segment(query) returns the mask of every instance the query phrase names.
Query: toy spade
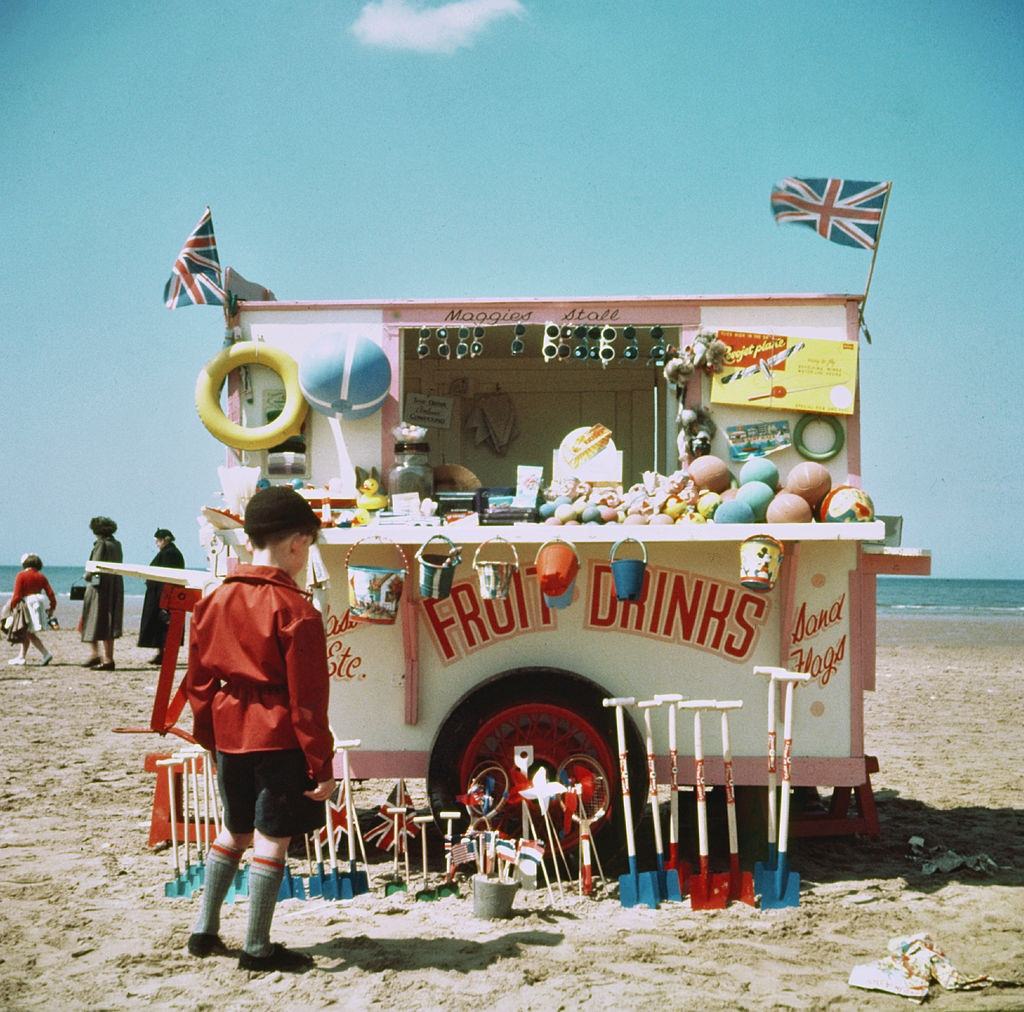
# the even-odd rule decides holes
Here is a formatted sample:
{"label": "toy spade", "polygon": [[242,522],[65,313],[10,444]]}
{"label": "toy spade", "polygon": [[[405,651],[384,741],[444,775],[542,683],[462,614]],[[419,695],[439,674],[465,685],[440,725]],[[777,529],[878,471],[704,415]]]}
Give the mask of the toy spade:
{"label": "toy spade", "polygon": [[304,838],[307,865],[309,869],[307,877],[307,892],[310,899],[322,898],[323,892],[322,852],[319,848],[319,831],[315,830],[313,835],[316,841],[318,861],[317,862],[318,870],[314,870],[314,864],[310,849],[310,837],[307,833]]}
{"label": "toy spade", "polygon": [[638,873],[628,773],[628,754],[626,746],[623,707],[634,705],[635,697],[616,697],[602,700],[603,706],[615,708],[624,820],[626,834],[628,871],[619,877],[619,896],[621,905],[626,908],[642,904],[656,910],[659,905],[657,872]]}
{"label": "toy spade", "polygon": [[654,695],[655,701],[669,704],[668,737],[672,780],[670,798],[669,842],[668,859],[665,866],[667,872],[675,872],[679,883],[680,896],[686,895],[687,881],[693,867],[679,854],[679,803],[681,790],[678,773],[677,721],[678,705],[684,698],[679,693]]}
{"label": "toy spade", "polygon": [[421,859],[422,887],[416,892],[415,897],[417,901],[433,901],[439,899],[438,892],[427,887],[428,875],[427,846],[427,824],[433,821],[433,815],[414,816],[413,823],[420,827],[421,845]]}
{"label": "toy spade", "polygon": [[649,784],[649,794],[653,820],[657,868],[657,877],[660,900],[681,902],[682,898],[678,874],[669,875],[666,871],[660,817],[660,811],[653,739],[651,724],[651,708],[661,705],[657,700],[642,701],[637,705],[642,709],[645,725],[645,742]]}
{"label": "toy spade", "polygon": [[726,808],[729,843],[729,900],[744,902],[751,906],[755,906],[755,896],[753,878],[750,872],[741,870],[739,860],[735,793],[728,712],[742,707],[742,701],[719,701],[716,708],[721,714],[722,753],[725,775]]}
{"label": "toy spade", "polygon": [[755,889],[761,896],[761,908],[772,909],[799,905],[800,875],[788,867],[788,836],[792,771],[792,725],[793,695],[796,683],[809,680],[811,675],[786,671],[772,674],[773,689],[775,683],[785,683],[784,712],[782,793],[780,802],[777,861],[774,869],[755,866]]}
{"label": "toy spade", "polygon": [[175,780],[173,767],[181,764],[180,760],[174,757],[157,761],[157,765],[166,767],[167,773],[170,816],[170,826],[174,873],[173,878],[164,884],[164,896],[172,898],[187,897],[186,884],[182,876],[179,858],[177,835],[177,818]]}
{"label": "toy spade", "polygon": [[714,709],[717,703],[712,700],[693,700],[678,704],[681,709],[693,710],[694,720],[695,788],[698,824],[699,870],[690,875],[689,881],[691,909],[725,909],[728,900],[729,874],[711,875],[709,867],[709,853],[701,714],[703,710]]}
{"label": "toy spade", "polygon": [[777,729],[776,707],[777,685],[773,678],[775,673],[784,673],[785,669],[771,666],[754,666],[754,673],[768,677],[767,710],[768,736],[767,741],[767,811],[768,815],[767,834],[767,856],[765,862],[759,862],[755,868],[755,880],[757,868],[766,869],[775,869],[777,862]]}
{"label": "toy spade", "polygon": [[306,892],[302,881],[301,876],[293,876],[289,866],[286,861],[282,879],[278,895],[278,900],[293,899],[306,900]]}
{"label": "toy spade", "polygon": [[[393,861],[392,880],[385,885],[385,896],[391,895],[401,892],[408,892],[409,865],[408,852],[404,832],[400,830],[400,820],[404,822],[406,815],[406,808],[402,806],[388,806],[384,811],[393,818],[394,857]],[[399,871],[399,850],[403,851],[405,864],[405,879],[401,877]]]}
{"label": "toy spade", "polygon": [[[342,752],[344,804],[347,838],[348,870],[337,874],[338,899],[348,899],[369,892],[369,885],[367,873],[356,868],[355,842],[359,827],[352,797],[349,757],[349,750],[357,747],[361,744],[360,740],[336,742],[336,749]],[[360,834],[359,842],[362,847],[362,839]]]}
{"label": "toy spade", "polygon": [[438,816],[445,821],[445,834],[446,868],[445,880],[437,889],[437,898],[445,898],[451,896],[460,896],[460,892],[454,880],[455,867],[452,860],[451,851],[453,836],[453,822],[461,817],[461,811],[441,811]]}

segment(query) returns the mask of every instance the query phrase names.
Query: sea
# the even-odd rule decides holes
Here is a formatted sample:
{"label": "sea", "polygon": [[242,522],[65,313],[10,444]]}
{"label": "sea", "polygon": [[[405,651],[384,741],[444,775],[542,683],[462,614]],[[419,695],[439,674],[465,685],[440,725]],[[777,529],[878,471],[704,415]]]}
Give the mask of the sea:
{"label": "sea", "polygon": [[[879,614],[936,614],[953,613],[1011,617],[1015,615],[1024,616],[1024,580],[948,579],[929,577],[910,577],[880,576],[877,582],[877,606]],[[66,596],[72,583],[82,581],[82,567],[48,566],[43,569],[57,595]],[[8,596],[20,565],[0,566],[0,601]],[[142,597],[146,591],[144,581],[125,577],[125,595]]]}

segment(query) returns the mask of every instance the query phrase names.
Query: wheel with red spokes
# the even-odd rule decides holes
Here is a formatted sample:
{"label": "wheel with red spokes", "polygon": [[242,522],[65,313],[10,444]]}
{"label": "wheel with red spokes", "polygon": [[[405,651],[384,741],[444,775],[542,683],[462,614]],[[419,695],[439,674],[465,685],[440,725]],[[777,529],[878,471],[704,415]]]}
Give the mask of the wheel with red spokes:
{"label": "wheel with red spokes", "polygon": [[[578,784],[594,817],[590,832],[596,837],[622,821],[616,756],[614,750],[614,714],[601,706],[602,691],[597,686],[571,673],[548,669],[519,669],[481,687],[457,706],[439,730],[431,752],[427,786],[434,812],[455,806],[468,814],[461,828],[489,826],[514,836],[523,836],[521,788],[527,787],[538,769],[545,767],[549,781],[559,780],[569,789]],[[564,850],[577,846],[580,825],[557,799],[550,806],[549,814]],[[642,796],[646,773],[640,740],[631,727],[630,774],[634,797],[634,814],[638,819],[644,807],[635,800]],[[525,776],[513,760],[518,746],[530,746],[534,756]],[[529,811],[535,827],[541,829],[537,803],[530,802]]]}

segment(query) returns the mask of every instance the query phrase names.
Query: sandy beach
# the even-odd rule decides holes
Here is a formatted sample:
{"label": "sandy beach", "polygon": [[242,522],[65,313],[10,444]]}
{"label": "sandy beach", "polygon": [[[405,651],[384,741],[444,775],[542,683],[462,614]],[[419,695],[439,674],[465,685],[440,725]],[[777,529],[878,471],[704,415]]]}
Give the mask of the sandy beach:
{"label": "sandy beach", "polygon": [[[4,714],[0,838],[0,1006],[6,1009],[125,1008],[239,1009],[401,1006],[408,1009],[467,1008],[896,1009],[906,1000],[852,989],[846,984],[852,966],[882,957],[891,937],[927,930],[961,970],[1004,978],[1024,978],[1024,815],[1019,796],[1024,753],[1019,724],[1024,707],[1024,621],[940,618],[879,619],[878,691],[866,698],[867,751],[878,756],[881,769],[874,779],[882,827],[881,839],[798,840],[791,861],[804,877],[800,907],[763,912],[738,904],[725,911],[692,912],[686,904],[624,910],[613,894],[596,899],[566,898],[549,905],[544,892],[519,893],[511,921],[477,921],[466,898],[419,904],[409,896],[366,895],[345,903],[285,901],[276,912],[274,937],[314,954],[318,966],[303,977],[247,976],[229,959],[193,960],[184,948],[198,899],[165,899],[162,886],[172,872],[169,851],[151,852],[146,845],[154,777],[142,771],[143,755],[165,744],[154,735],[113,734],[111,727],[147,724],[156,674],[130,636],[117,643],[117,672],[104,674],[78,666],[87,653],[74,632],[75,606],[60,602],[64,630],[44,637],[56,656],[50,667],[8,668],[9,645],[0,654],[0,705]],[[915,834],[933,848],[989,857],[995,866],[985,874],[963,869],[926,875],[906,843]],[[932,1004],[939,1009],[1004,1009],[1024,1006],[1024,991],[998,989],[955,995],[932,987]],[[244,937],[245,903],[226,907],[221,933],[233,947]],[[387,784],[368,782],[359,793],[362,805],[381,801]],[[137,603],[130,606],[126,626],[137,629]]]}

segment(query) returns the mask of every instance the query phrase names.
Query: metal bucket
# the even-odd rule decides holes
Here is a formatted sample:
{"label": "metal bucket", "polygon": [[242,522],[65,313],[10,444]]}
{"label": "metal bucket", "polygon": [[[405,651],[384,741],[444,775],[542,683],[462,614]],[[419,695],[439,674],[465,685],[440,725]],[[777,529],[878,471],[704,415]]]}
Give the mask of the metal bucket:
{"label": "metal bucket", "polygon": [[749,537],[740,543],[740,583],[748,589],[763,592],[771,591],[776,584],[784,554],[783,544],[769,535],[759,534]]}
{"label": "metal bucket", "polygon": [[[629,537],[616,542],[611,549],[610,559],[616,598],[620,601],[639,601],[642,595],[647,558],[647,551],[645,545],[637,539]],[[616,559],[619,548],[629,542],[639,544],[643,554],[642,559]]]}
{"label": "metal bucket", "polygon": [[[576,548],[571,544],[561,539],[552,539],[545,542],[539,547],[535,559],[535,564],[540,587],[546,598],[556,599],[564,596],[567,591],[571,591],[580,567],[579,558]],[[564,605],[555,605],[555,607],[564,607]]]}
{"label": "metal bucket", "polygon": [[[481,598],[492,600],[508,598],[512,579],[518,569],[518,554],[514,546],[504,538],[498,536],[480,544],[474,555],[473,566],[478,575]],[[506,544],[511,551],[514,561],[479,561],[479,555],[486,545],[498,542]]]}
{"label": "metal bucket", "polygon": [[515,881],[509,882],[493,879],[481,874],[473,876],[473,911],[475,916],[485,919],[505,919],[511,916],[513,902],[520,883]]}
{"label": "metal bucket", "polygon": [[[397,616],[408,568],[406,556],[399,546],[378,536],[373,536],[356,542],[350,549],[346,557],[350,617],[353,621],[381,624],[393,624]],[[400,554],[404,568],[394,569],[376,566],[366,566],[351,564],[352,552],[360,545],[371,541],[390,545]]]}
{"label": "metal bucket", "polygon": [[[420,565],[419,584],[419,593],[421,598],[434,599],[443,599],[449,597],[455,573],[461,562],[461,549],[445,536],[440,534],[434,534],[420,547],[415,556]],[[446,554],[425,552],[427,548],[433,540],[443,541],[450,547]]]}

